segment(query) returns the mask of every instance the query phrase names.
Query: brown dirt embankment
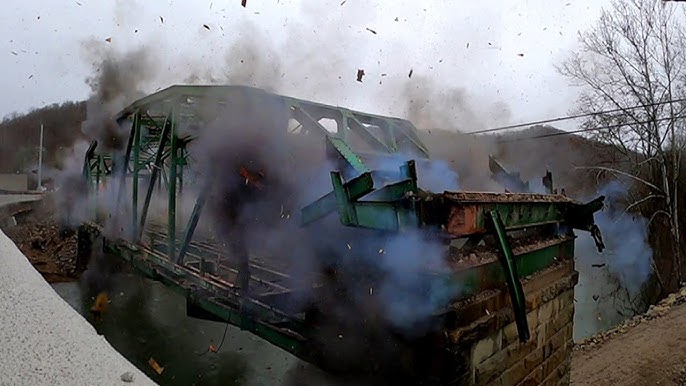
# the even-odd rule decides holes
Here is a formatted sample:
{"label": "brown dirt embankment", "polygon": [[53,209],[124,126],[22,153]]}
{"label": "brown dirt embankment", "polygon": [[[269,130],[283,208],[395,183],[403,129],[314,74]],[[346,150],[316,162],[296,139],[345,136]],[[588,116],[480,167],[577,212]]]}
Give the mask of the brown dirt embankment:
{"label": "brown dirt embankment", "polygon": [[0,228],[16,245],[48,282],[60,282],[76,280],[79,274],[76,270],[77,236],[73,230],[61,228],[56,220],[54,204],[50,196],[46,195],[43,200],[27,204],[31,208],[15,214],[16,225],[10,221],[3,221]]}
{"label": "brown dirt embankment", "polygon": [[672,294],[657,305],[651,307],[647,313],[634,317],[611,331],[599,334],[577,345],[572,358],[571,385],[686,385],[686,287],[676,293]]}

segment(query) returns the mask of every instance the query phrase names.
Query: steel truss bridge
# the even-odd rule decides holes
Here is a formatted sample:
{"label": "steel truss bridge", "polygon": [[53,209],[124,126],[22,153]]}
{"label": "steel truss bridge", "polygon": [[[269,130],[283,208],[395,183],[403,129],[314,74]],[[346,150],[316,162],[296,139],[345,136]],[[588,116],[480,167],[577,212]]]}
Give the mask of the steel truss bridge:
{"label": "steel truss bridge", "polygon": [[[84,159],[83,176],[95,200],[104,200],[99,194],[102,183],[114,186],[117,192],[118,213],[122,213],[131,234],[105,237],[105,249],[123,257],[138,271],[180,292],[186,297],[189,315],[230,323],[255,334],[298,357],[327,369],[336,368],[336,355],[331,353],[338,339],[321,328],[308,310],[288,308],[290,298],[300,296],[303,289],[294,286],[287,264],[275,256],[249,256],[249,291],[240,290],[240,267],[226,247],[198,229],[211,185],[221,174],[198,180],[189,146],[202,135],[202,128],[218,117],[213,112],[249,97],[286,107],[289,114],[289,129],[293,135],[319,136],[326,145],[325,151],[342,166],[339,170],[331,171],[331,192],[302,208],[299,217],[302,224],[314,224],[329,216],[337,215],[341,226],[388,232],[403,232],[409,229],[428,229],[440,236],[448,247],[446,259],[450,269],[443,279],[460,285],[461,293],[433,317],[446,327],[445,320],[462,317],[451,304],[492,288],[508,288],[521,341],[530,338],[526,316],[526,303],[520,279],[574,256],[574,229],[592,232],[600,248],[603,244],[592,216],[602,205],[602,197],[584,205],[558,194],[454,192],[426,192],[417,185],[417,165],[431,160],[412,123],[402,119],[379,116],[268,93],[262,90],[239,86],[173,86],[134,102],[114,118],[126,134],[126,147],[118,152],[102,151],[94,141]],[[407,161],[397,170],[371,170],[373,157],[390,156],[403,155]],[[150,219],[151,205],[161,193],[166,199],[165,218]],[[314,286],[306,290],[316,294],[327,286],[326,272],[310,272]],[[102,234],[106,215],[100,212],[94,221],[83,225],[92,234]],[[180,214],[180,200],[194,201],[192,212]],[[457,343],[444,341],[436,351],[444,352]],[[188,190],[189,184],[202,185],[202,189]],[[327,313],[327,307],[317,309],[319,315]],[[500,176],[506,171],[498,164]]]}

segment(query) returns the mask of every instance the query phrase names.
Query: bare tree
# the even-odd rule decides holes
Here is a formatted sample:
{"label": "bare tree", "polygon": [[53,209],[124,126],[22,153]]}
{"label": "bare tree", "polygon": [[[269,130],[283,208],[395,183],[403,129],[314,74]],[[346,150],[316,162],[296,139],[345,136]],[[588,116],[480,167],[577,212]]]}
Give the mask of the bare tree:
{"label": "bare tree", "polygon": [[[577,108],[582,112],[592,114],[583,125],[589,129],[605,127],[611,128],[590,132],[590,136],[617,149],[623,158],[622,166],[604,167],[619,178],[628,178],[642,186],[640,195],[632,197],[629,208],[649,205],[652,209],[649,224],[658,220],[669,228],[673,271],[668,279],[675,284],[682,282],[681,241],[678,204],[681,197],[678,188],[680,158],[684,145],[683,136],[686,107],[686,33],[683,23],[684,19],[683,6],[658,0],[627,0],[613,2],[611,8],[603,11],[596,25],[579,35],[580,49],[557,70],[584,89]],[[599,113],[608,110],[612,113]]]}

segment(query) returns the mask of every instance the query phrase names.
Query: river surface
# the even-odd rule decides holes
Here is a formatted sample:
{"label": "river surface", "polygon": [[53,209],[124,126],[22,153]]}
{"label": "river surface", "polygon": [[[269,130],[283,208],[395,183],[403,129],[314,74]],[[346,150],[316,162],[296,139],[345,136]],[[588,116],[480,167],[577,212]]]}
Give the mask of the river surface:
{"label": "river surface", "polygon": [[[52,284],[56,292],[89,321],[119,352],[156,382],[162,386],[213,385],[278,385],[293,384],[291,369],[303,366],[302,362],[290,354],[247,332],[226,324],[186,317],[185,298],[156,282],[131,274],[116,274],[112,283],[112,289],[109,293],[110,303],[101,321],[95,321],[89,311],[94,300],[83,292],[78,282]],[[162,374],[157,374],[148,363],[151,357],[164,369]],[[220,347],[217,353],[209,352],[209,345]]]}

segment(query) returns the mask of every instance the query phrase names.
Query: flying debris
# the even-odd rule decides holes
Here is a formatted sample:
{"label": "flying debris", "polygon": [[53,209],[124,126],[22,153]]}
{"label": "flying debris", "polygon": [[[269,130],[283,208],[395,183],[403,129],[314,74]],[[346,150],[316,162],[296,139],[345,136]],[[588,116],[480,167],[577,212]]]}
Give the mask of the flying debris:
{"label": "flying debris", "polygon": [[203,24],[203,27],[208,30],[210,30],[210,28],[207,24]]}
{"label": "flying debris", "polygon": [[374,34],[376,34],[378,33],[374,30],[367,27],[366,30]]}
{"label": "flying debris", "polygon": [[362,82],[362,79],[365,74],[364,70],[362,69],[358,69],[357,72],[357,80],[358,82]]}

